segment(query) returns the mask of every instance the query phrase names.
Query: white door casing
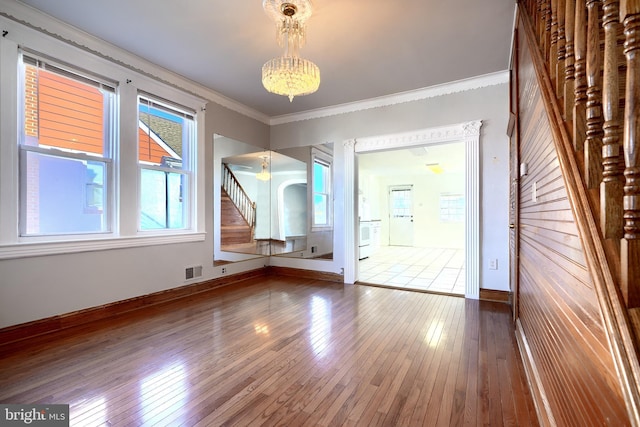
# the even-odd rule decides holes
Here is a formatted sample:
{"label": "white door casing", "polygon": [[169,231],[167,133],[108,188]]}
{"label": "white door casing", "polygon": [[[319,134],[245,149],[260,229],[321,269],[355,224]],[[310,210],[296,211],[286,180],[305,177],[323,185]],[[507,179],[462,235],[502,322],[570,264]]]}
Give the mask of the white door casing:
{"label": "white door casing", "polygon": [[479,187],[480,174],[479,151],[481,119],[447,126],[435,127],[421,130],[395,134],[346,140],[343,144],[344,154],[344,211],[345,217],[344,256],[344,283],[356,283],[358,275],[356,249],[357,245],[356,222],[358,216],[357,207],[354,202],[356,174],[355,161],[355,153],[361,153],[452,142],[464,142],[465,146],[465,298],[479,299],[480,281],[479,260],[480,256],[479,237],[480,200]]}

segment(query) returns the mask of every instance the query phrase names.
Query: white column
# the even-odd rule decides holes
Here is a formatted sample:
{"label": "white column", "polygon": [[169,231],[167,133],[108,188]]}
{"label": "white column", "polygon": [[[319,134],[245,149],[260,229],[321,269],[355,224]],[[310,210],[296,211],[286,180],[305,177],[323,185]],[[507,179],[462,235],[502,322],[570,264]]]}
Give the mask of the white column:
{"label": "white column", "polygon": [[479,169],[479,146],[481,121],[474,121],[463,124],[463,129],[465,148],[466,176],[465,191],[466,195],[465,214],[465,259],[466,263],[465,270],[465,297],[472,299],[479,299],[480,279],[479,261],[480,257],[479,233],[480,203],[479,184],[480,180]]}
{"label": "white column", "polygon": [[344,239],[343,243],[344,251],[344,283],[351,284],[355,283],[356,277],[357,256],[356,251],[356,209],[355,202],[357,198],[355,186],[355,139],[351,139],[343,142],[344,150],[344,167],[343,171],[344,181]]}

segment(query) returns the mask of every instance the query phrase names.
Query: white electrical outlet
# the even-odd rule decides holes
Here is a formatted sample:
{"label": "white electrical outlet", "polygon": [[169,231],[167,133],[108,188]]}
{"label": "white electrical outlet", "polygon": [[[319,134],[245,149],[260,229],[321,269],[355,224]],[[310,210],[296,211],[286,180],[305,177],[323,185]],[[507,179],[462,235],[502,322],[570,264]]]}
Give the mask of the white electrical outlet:
{"label": "white electrical outlet", "polygon": [[226,274],[227,270],[226,267],[222,267],[221,272],[222,274]]}
{"label": "white electrical outlet", "polygon": [[498,268],[498,260],[496,259],[493,259],[489,260],[489,269],[492,270],[497,270]]}

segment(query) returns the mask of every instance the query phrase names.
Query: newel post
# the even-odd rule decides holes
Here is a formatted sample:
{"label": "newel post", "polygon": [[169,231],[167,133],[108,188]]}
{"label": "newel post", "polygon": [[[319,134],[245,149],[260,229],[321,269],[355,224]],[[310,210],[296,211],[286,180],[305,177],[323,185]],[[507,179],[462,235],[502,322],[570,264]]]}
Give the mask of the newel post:
{"label": "newel post", "polygon": [[624,236],[621,241],[621,260],[622,266],[621,289],[628,308],[640,307],[640,148],[638,139],[640,135],[640,0],[622,0],[620,6],[620,19],[623,23],[625,36],[624,52],[626,57],[627,68],[625,98],[624,131],[623,145],[625,166],[624,175],[625,179],[623,204],[624,212]]}
{"label": "newel post", "polygon": [[604,237],[618,239],[622,238],[623,224],[623,212],[622,208],[623,188],[623,164],[621,140],[621,122],[619,114],[619,69],[618,62],[619,0],[603,0],[603,25],[605,33],[603,101],[604,132],[602,152],[603,164],[603,178],[600,188],[600,215],[601,227]]}

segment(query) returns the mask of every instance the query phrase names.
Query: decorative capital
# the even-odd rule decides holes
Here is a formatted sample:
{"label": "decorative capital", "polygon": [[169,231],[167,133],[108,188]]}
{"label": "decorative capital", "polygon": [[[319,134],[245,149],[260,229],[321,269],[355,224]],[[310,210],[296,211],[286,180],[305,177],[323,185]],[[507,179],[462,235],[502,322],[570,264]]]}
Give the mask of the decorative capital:
{"label": "decorative capital", "polygon": [[354,149],[357,141],[354,139],[350,139],[343,141],[343,144],[344,148],[352,150]]}
{"label": "decorative capital", "polygon": [[480,120],[476,120],[478,121],[475,121],[464,123],[462,125],[463,132],[464,136],[479,136],[480,130],[481,125],[482,127],[482,121]]}

